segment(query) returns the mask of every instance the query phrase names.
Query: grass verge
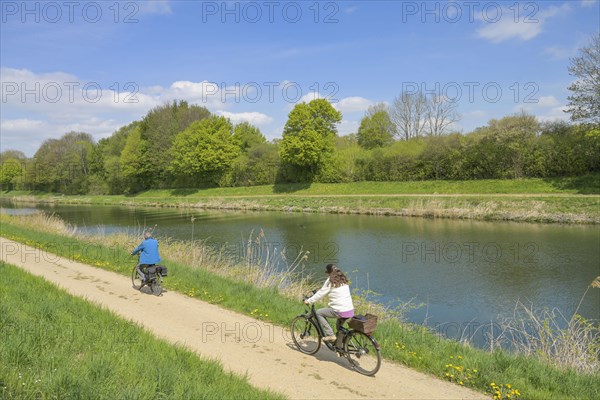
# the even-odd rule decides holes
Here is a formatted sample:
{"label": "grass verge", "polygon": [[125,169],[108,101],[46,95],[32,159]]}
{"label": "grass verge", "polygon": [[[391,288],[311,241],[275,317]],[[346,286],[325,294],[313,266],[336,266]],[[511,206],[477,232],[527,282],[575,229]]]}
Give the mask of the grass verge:
{"label": "grass verge", "polygon": [[158,339],[135,324],[126,321],[79,298],[72,296],[41,278],[30,275],[16,267],[0,262],[0,330],[2,334],[0,345],[0,399],[79,398],[110,399],[212,399],[235,398],[280,399],[285,397],[251,387],[243,378],[224,371],[219,363],[200,359],[196,354],[182,347],[171,345]]}
{"label": "grass verge", "polygon": [[[600,397],[600,372],[584,374],[568,368],[557,368],[530,356],[516,355],[500,349],[492,353],[435,335],[425,327],[408,324],[393,318],[389,318],[380,324],[375,336],[381,345],[384,358],[401,363],[434,376],[493,395],[500,399],[519,398],[534,399],[583,399]],[[299,300],[287,296],[275,287],[260,288],[248,283],[201,268],[194,268],[168,259],[164,262],[169,266],[170,276],[166,279],[168,288],[256,318],[287,326],[293,317],[303,310]],[[46,251],[120,273],[128,280],[133,261],[125,248],[87,242],[80,238],[45,232],[17,225],[14,217],[0,216],[3,236],[38,248]]]}

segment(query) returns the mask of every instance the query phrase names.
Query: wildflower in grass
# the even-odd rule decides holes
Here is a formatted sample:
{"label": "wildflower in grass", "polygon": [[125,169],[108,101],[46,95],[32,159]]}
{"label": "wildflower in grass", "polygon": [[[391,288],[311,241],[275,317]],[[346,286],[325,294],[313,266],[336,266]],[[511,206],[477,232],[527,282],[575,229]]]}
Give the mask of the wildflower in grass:
{"label": "wildflower in grass", "polygon": [[491,390],[488,390],[488,393],[492,394],[494,399],[497,400],[520,399],[521,393],[518,389],[514,389],[511,384],[501,384],[499,385],[494,382],[490,383]]}
{"label": "wildflower in grass", "polygon": [[[467,368],[463,365],[458,365],[453,363],[445,364],[445,371],[443,377],[448,380],[456,383],[462,386],[468,385],[473,386],[478,377],[478,373],[476,369]],[[457,357],[458,358],[463,359],[462,355]],[[451,360],[455,357],[450,356]]]}
{"label": "wildflower in grass", "polygon": [[406,348],[407,347],[403,344],[398,342],[395,342],[395,345],[394,345],[397,350],[405,350]]}

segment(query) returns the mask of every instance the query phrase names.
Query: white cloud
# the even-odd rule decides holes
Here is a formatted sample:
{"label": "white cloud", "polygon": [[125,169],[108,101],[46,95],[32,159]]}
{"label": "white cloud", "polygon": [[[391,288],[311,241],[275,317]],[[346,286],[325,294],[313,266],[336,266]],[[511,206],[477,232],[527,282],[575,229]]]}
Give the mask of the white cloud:
{"label": "white cloud", "polygon": [[292,109],[297,104],[305,102],[306,103],[316,99],[326,99],[330,101],[333,107],[343,113],[362,112],[366,111],[368,107],[376,103],[365,98],[357,96],[344,98],[338,101],[334,102],[327,96],[325,96],[318,92],[311,92],[302,96],[296,103],[290,104],[286,107],[288,111]]}
{"label": "white cloud", "polygon": [[569,115],[565,112],[567,107],[561,103],[558,99],[551,95],[547,96],[542,96],[539,98],[537,103],[529,103],[518,106],[514,108],[514,112],[519,112],[524,111],[536,116],[537,120],[544,122],[560,120],[565,121],[569,119]]}
{"label": "white cloud", "polygon": [[[172,11],[169,0],[146,0],[144,1],[139,1],[134,3],[139,7],[139,12],[142,14],[148,14],[167,15],[172,14]],[[129,11],[133,11],[134,10],[126,9]]]}
{"label": "white cloud", "polygon": [[342,120],[342,121],[338,126],[338,135],[342,136],[347,135],[353,133],[357,133],[359,126],[359,121],[347,120]]}
{"label": "white cloud", "polygon": [[[120,127],[144,116],[150,109],[174,100],[183,100],[206,107],[212,112],[217,112],[230,118],[234,122],[247,121],[256,125],[266,125],[274,120],[267,115],[259,112],[249,112],[241,113],[225,112],[232,104],[249,102],[256,97],[255,88],[237,85],[230,87],[213,83],[206,80],[198,82],[186,81],[175,81],[166,87],[156,86],[142,87],[133,82],[116,83],[107,88],[95,82],[87,82],[73,75],[64,72],[36,73],[29,70],[1,67],[0,72],[0,97],[2,108],[2,131],[1,140],[2,148],[11,148],[35,151],[44,139],[58,137],[71,130],[82,131],[92,134],[96,140],[108,136]],[[35,143],[35,149],[31,150],[31,143]]]}
{"label": "white cloud", "polygon": [[183,100],[215,110],[227,109],[230,104],[244,102],[246,96],[251,99],[256,99],[255,87],[251,86],[246,87],[239,85],[228,87],[204,80],[199,82],[185,81],[176,81],[166,88],[159,86],[142,87],[135,82],[115,82],[109,88],[102,87],[98,82],[84,81],[72,75],[61,72],[41,74],[37,74],[31,71],[2,67],[0,71],[0,79],[1,83],[0,96],[4,108],[56,115],[61,114],[75,118],[80,115],[93,116],[103,113],[135,115],[134,119],[142,116],[152,108],[174,100]]}
{"label": "white cloud", "polygon": [[227,108],[227,102],[240,102],[244,100],[244,96],[250,95],[253,87],[245,88],[242,86],[227,87],[205,80],[200,82],[182,81],[173,82],[170,87],[157,93],[162,102],[180,99],[204,106],[210,109],[220,109]]}
{"label": "white cloud", "polygon": [[103,88],[98,82],[84,81],[72,75],[61,72],[38,74],[28,70],[7,68],[2,67],[0,71],[0,98],[5,112],[12,110],[19,110],[31,113],[40,113],[52,116],[59,114],[69,115],[73,118],[88,117],[102,113],[135,113],[141,115],[150,108],[160,104],[160,99],[155,96],[144,94],[134,82],[118,83],[111,86],[114,90]]}
{"label": "white cloud", "polygon": [[552,58],[557,59],[566,59],[574,55],[576,51],[576,49],[572,48],[571,49],[559,46],[552,46],[544,49],[544,54],[549,54]]}
{"label": "white cloud", "polygon": [[110,135],[119,128],[130,121],[119,121],[92,117],[68,122],[53,120],[42,121],[38,120],[22,119],[8,119],[0,121],[0,130],[2,138],[1,150],[10,149],[14,149],[22,151],[29,156],[33,156],[43,141],[48,139],[61,137],[64,134],[72,131],[89,133],[97,140]]}
{"label": "white cloud", "polygon": [[242,122],[248,122],[254,125],[266,125],[272,122],[273,118],[265,114],[258,112],[244,112],[236,113],[225,111],[217,111],[217,114],[225,117],[230,119],[235,124]]}
{"label": "white cloud", "polygon": [[537,119],[542,122],[561,121],[569,121],[569,114],[565,112],[567,108],[564,106],[558,106],[560,107],[555,107],[549,110],[542,114],[536,114]]}
{"label": "white cloud", "polygon": [[516,38],[524,40],[529,40],[541,33],[541,25],[538,23],[527,24],[523,23],[516,23],[512,20],[504,19],[496,23],[488,25],[478,31],[479,36],[489,40],[494,43],[498,43],[509,39]]}
{"label": "white cloud", "polygon": [[558,99],[551,95],[547,96],[543,96],[539,97],[535,103],[526,103],[515,106],[513,110],[516,112],[523,110],[534,113],[539,111],[557,107],[561,104]]}
{"label": "white cloud", "polygon": [[349,97],[341,99],[338,103],[333,104],[335,108],[343,113],[359,112],[363,112],[367,110],[369,106],[375,104],[372,101],[362,97]]}
{"label": "white cloud", "polygon": [[[286,112],[290,112],[294,107],[296,105],[302,103],[308,103],[312,100],[326,98],[318,92],[314,92],[314,91],[306,94],[301,97],[298,101],[294,103],[290,102],[286,105],[285,110]],[[287,81],[283,81],[280,86],[285,86],[285,85]],[[290,94],[291,96],[291,91]]]}
{"label": "white cloud", "polygon": [[538,99],[538,101],[537,106],[543,108],[554,107],[558,106],[560,103],[554,96],[550,95],[551,96],[543,96]]}
{"label": "white cloud", "polygon": [[581,4],[582,7],[587,8],[594,7],[598,2],[598,0],[581,0],[580,4]]}
{"label": "white cloud", "polygon": [[[520,39],[526,41],[532,39],[537,36],[542,32],[543,24],[549,19],[559,14],[568,12],[572,9],[568,3],[565,3],[560,6],[553,6],[541,11],[534,9],[520,9],[518,17],[514,9],[502,8],[500,20],[496,21],[497,15],[491,15],[478,18],[487,25],[477,31],[478,36],[496,43],[502,42],[511,39]],[[523,6],[529,8],[529,2]]]}
{"label": "white cloud", "polygon": [[0,130],[2,133],[9,132],[27,132],[33,130],[39,129],[43,125],[43,121],[26,119],[14,119],[12,120],[0,120]]}
{"label": "white cloud", "polygon": [[300,98],[300,100],[296,103],[301,103],[305,102],[307,103],[313,100],[325,98],[325,97],[318,92],[310,92]]}
{"label": "white cloud", "polygon": [[463,114],[463,118],[466,119],[472,118],[475,119],[479,119],[488,118],[489,116],[488,112],[487,112],[483,110],[473,110],[475,111],[464,112]]}

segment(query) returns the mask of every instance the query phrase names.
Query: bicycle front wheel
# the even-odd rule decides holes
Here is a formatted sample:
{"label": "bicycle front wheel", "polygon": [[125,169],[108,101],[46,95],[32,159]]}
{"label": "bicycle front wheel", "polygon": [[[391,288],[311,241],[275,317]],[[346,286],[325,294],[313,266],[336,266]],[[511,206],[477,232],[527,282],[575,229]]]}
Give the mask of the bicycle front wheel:
{"label": "bicycle front wheel", "polygon": [[132,270],[132,284],[134,289],[140,290],[142,287],[143,286],[142,281],[137,270],[137,266],[134,266]]}
{"label": "bicycle front wheel", "polygon": [[349,361],[356,371],[364,375],[371,376],[375,375],[381,366],[381,355],[379,346],[375,340],[367,334],[357,331],[351,331],[346,337],[344,343],[344,350]]}
{"label": "bicycle front wheel", "polygon": [[320,349],[321,343],[321,338],[314,322],[302,316],[298,316],[291,322],[291,335],[293,340],[300,352],[307,354],[315,354]]}

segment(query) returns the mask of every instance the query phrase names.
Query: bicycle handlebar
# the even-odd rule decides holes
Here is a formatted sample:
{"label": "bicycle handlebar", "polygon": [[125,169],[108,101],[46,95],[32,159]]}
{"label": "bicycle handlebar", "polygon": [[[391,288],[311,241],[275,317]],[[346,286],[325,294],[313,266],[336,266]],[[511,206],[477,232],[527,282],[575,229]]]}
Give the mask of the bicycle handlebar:
{"label": "bicycle handlebar", "polygon": [[317,291],[318,290],[312,290],[310,295],[308,294],[303,294],[303,301],[307,300],[308,299],[314,295]]}

